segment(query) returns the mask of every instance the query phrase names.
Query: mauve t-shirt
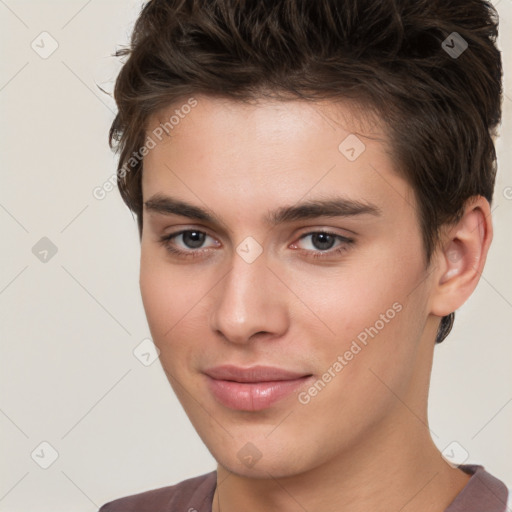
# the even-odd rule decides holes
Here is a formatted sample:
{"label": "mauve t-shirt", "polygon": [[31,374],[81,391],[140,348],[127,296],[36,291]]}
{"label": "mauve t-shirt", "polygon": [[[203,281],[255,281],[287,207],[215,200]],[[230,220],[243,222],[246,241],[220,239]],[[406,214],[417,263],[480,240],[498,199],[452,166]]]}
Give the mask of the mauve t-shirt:
{"label": "mauve t-shirt", "polygon": [[[185,480],[177,484],[148,491],[120,498],[105,504],[100,508],[99,512],[211,512],[213,496],[216,486],[216,470],[212,472]],[[459,468],[472,475],[469,481],[444,512],[505,512],[507,507],[508,489],[504,483],[486,471],[482,465],[461,465]]]}

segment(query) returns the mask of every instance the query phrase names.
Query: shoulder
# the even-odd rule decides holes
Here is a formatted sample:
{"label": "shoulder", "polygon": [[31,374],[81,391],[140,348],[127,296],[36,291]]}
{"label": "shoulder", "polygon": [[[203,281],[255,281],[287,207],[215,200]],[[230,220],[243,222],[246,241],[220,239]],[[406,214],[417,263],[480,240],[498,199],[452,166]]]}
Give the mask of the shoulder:
{"label": "shoulder", "polygon": [[171,512],[175,511],[186,512],[210,512],[213,495],[216,485],[216,470],[212,472],[188,479],[171,486],[163,487],[116,499],[105,504],[100,508],[99,512]]}
{"label": "shoulder", "polygon": [[508,489],[504,482],[500,480],[485,470],[484,466],[473,464],[459,465],[459,468],[471,476],[468,482],[464,488],[444,512],[478,512],[482,510],[489,512],[505,512],[507,509],[507,502],[510,498]]}

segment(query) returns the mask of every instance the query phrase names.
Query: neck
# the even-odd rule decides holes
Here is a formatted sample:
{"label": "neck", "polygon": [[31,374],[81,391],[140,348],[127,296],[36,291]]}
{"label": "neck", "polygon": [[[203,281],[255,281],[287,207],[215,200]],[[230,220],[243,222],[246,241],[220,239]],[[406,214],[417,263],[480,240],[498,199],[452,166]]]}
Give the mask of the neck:
{"label": "neck", "polygon": [[443,512],[467,483],[470,476],[458,469],[452,468],[442,457],[432,440],[428,428],[408,411],[398,423],[396,417],[386,428],[381,425],[371,439],[366,438],[360,446],[351,448],[350,452],[339,453],[329,461],[313,469],[281,478],[252,478],[234,473],[219,464],[217,470],[217,485],[213,501],[212,512],[233,512],[241,510],[252,512],[265,512],[269,510],[279,510],[283,512],[302,510],[310,512],[365,512],[372,510],[411,512]]}

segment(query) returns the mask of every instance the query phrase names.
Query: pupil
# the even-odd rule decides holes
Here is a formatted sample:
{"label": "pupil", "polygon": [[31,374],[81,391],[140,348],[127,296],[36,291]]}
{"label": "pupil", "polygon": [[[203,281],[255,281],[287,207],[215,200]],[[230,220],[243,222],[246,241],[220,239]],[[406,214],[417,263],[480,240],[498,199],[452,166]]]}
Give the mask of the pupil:
{"label": "pupil", "polygon": [[204,242],[204,238],[205,234],[199,232],[191,231],[183,233],[183,240],[185,244],[191,248],[199,248]]}
{"label": "pupil", "polygon": [[326,250],[332,248],[334,241],[334,236],[324,233],[317,233],[312,236],[313,245],[318,249]]}

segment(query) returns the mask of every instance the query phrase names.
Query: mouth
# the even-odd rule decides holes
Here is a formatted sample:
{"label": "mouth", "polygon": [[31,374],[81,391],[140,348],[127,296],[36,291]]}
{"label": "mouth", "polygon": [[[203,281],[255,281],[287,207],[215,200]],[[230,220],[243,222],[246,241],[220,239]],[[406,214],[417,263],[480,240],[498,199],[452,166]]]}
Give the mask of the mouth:
{"label": "mouth", "polygon": [[263,366],[244,368],[226,365],[207,369],[205,373],[208,387],[215,399],[223,405],[231,409],[249,411],[259,411],[269,407],[278,401],[288,396],[299,388],[304,386],[313,379],[313,375],[309,373],[291,371],[275,367]]}

